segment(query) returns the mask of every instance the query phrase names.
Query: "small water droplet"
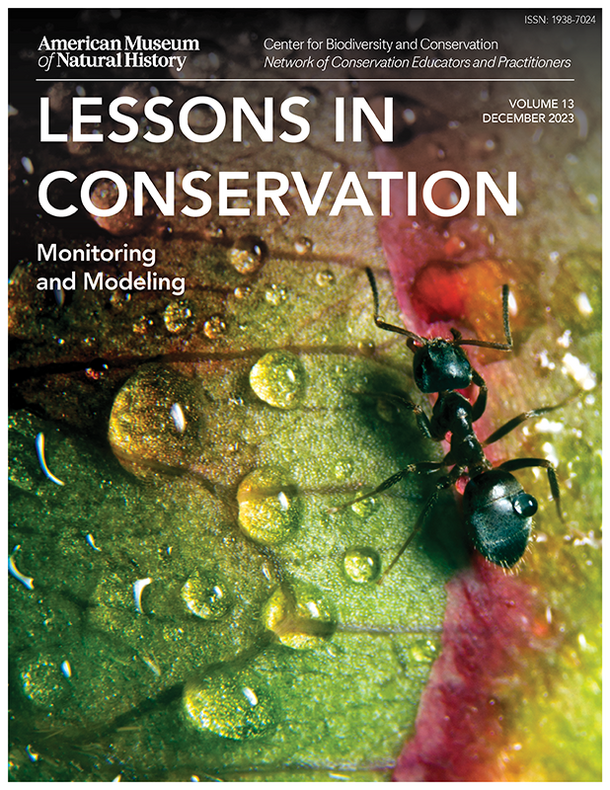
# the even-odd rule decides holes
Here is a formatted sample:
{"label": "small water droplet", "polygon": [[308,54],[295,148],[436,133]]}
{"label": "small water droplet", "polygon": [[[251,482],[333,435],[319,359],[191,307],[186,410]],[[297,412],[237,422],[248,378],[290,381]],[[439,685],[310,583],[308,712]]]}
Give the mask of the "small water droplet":
{"label": "small water droplet", "polygon": [[235,298],[240,300],[245,298],[251,294],[252,290],[249,286],[239,286],[234,289],[233,295],[234,293]]}
{"label": "small water droplet", "polygon": [[109,301],[110,305],[114,311],[121,311],[128,305],[131,300],[131,294],[118,289],[112,292],[110,296]]}
{"label": "small water droplet", "polygon": [[237,497],[239,508],[239,525],[246,535],[256,542],[271,545],[275,545],[285,541],[300,524],[302,506],[295,483],[279,470],[271,467],[263,467],[252,472],[243,479],[238,488]]}
{"label": "small water droplet", "polygon": [[278,306],[286,300],[288,292],[286,287],[275,284],[271,284],[265,292],[265,300],[274,306]]}
{"label": "small water droplet", "polygon": [[304,582],[295,582],[291,584],[285,583],[276,589],[265,603],[262,610],[262,621],[265,627],[274,632],[280,642],[291,649],[309,649],[323,645],[334,631],[334,619],[330,605],[321,591],[312,585]]}
{"label": "small water droplet", "polygon": [[262,239],[254,235],[247,235],[239,238],[229,252],[229,259],[232,266],[241,274],[250,274],[258,270],[264,262],[267,256],[267,246]]}
{"label": "small water droplet", "polygon": [[132,330],[134,334],[141,335],[145,335],[154,325],[154,321],[145,315],[142,315],[136,319],[132,326]]}
{"label": "small water droplet", "polygon": [[345,573],[350,580],[356,583],[362,584],[368,582],[374,581],[378,578],[381,567],[381,560],[379,554],[375,549],[367,547],[354,547],[345,552],[343,560],[343,565]]}
{"label": "small water droplet", "polygon": [[221,243],[225,241],[227,237],[227,229],[222,225],[211,222],[203,229],[204,238],[208,241]]}
{"label": "small water droplet", "polygon": [[302,236],[295,241],[294,246],[296,251],[299,255],[303,255],[307,253],[312,251],[314,245],[312,240],[308,237]]}
{"label": "small water droplet", "polygon": [[356,502],[351,505],[351,509],[361,518],[366,518],[376,511],[379,505],[377,501],[372,497],[367,497],[366,499]]}
{"label": "small water droplet", "polygon": [[354,467],[352,462],[348,459],[341,459],[336,462],[334,470],[335,475],[336,479],[342,481],[347,479],[353,472]]}
{"label": "small water droplet", "polygon": [[168,304],[164,311],[163,316],[164,323],[168,331],[173,334],[178,334],[185,331],[188,327],[192,325],[192,311],[189,305],[186,301],[176,301]]}
{"label": "small water droplet", "polygon": [[215,314],[205,321],[203,329],[206,336],[210,339],[216,339],[224,334],[226,330],[226,324],[221,316]]}
{"label": "small water droplet", "polygon": [[232,599],[226,588],[225,584],[215,575],[210,573],[195,571],[187,580],[181,589],[181,595],[188,609],[195,615],[205,620],[214,621],[222,619],[230,610],[232,603]]}
{"label": "small water droplet", "polygon": [[40,655],[25,663],[20,674],[21,689],[24,694],[37,708],[46,709],[61,705],[65,697],[68,687],[60,666],[52,660]]}
{"label": "small water droplet", "polygon": [[34,172],[34,166],[30,158],[26,156],[21,158],[21,163],[26,172],[31,176]]}
{"label": "small water droplet", "polygon": [[213,733],[221,737],[239,741],[259,736],[272,730],[277,725],[277,717],[272,697],[251,672],[231,673],[225,670],[218,670],[203,678],[189,683],[185,687],[183,698],[183,706],[188,721],[199,731]]}
{"label": "small water droplet", "polygon": [[409,648],[409,652],[412,659],[418,663],[431,663],[436,658],[438,651],[438,647],[432,640],[423,638],[414,641]]}
{"label": "small water droplet", "polygon": [[293,409],[299,406],[304,395],[306,384],[306,374],[302,363],[296,355],[288,351],[276,350],[267,353],[252,367],[249,378],[252,389],[257,396],[266,403],[277,408],[286,409]]}
{"label": "small water droplet", "polygon": [[334,277],[333,273],[329,270],[325,270],[317,273],[315,278],[317,284],[321,287],[326,287],[330,285],[334,282]]}
{"label": "small water droplet", "polygon": [[444,245],[443,250],[446,256],[450,258],[459,255],[464,252],[467,246],[465,240],[456,235],[450,235]]}

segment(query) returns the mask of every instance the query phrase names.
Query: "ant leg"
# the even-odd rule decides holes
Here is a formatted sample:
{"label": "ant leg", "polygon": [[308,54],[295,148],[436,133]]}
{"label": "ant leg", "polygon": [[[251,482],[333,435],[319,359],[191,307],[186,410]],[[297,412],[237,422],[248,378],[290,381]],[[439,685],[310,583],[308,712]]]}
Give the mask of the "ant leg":
{"label": "ant leg", "polygon": [[487,402],[488,387],[482,377],[473,367],[472,372],[472,379],[474,384],[478,387],[479,391],[477,398],[472,408],[472,421],[475,422],[481,417],[485,410]]}
{"label": "ant leg", "polygon": [[396,333],[405,336],[410,339],[418,341],[423,344],[425,341],[421,337],[410,331],[404,328],[384,322],[379,315],[379,298],[375,279],[372,270],[367,266],[365,270],[369,281],[373,295],[375,315],[374,313],[374,321],[376,326],[384,330]]}
{"label": "ant leg", "polygon": [[432,434],[432,430],[429,418],[420,406],[416,405],[397,393],[383,393],[382,396],[397,401],[412,411],[415,415],[419,430],[425,438],[431,439],[437,441]]}
{"label": "ant leg", "polygon": [[457,467],[452,470],[449,476],[444,477],[438,480],[434,491],[427,501],[414,526],[411,532],[399,549],[393,560],[378,580],[377,584],[381,584],[386,576],[389,574],[408,547],[414,538],[422,528],[429,513],[435,504],[441,492],[455,483],[464,470],[464,467]]}
{"label": "ant leg", "polygon": [[507,351],[512,349],[513,345],[512,337],[510,329],[508,304],[509,296],[509,287],[505,284],[502,288],[503,314],[503,321],[506,343],[502,343],[475,339],[469,339],[455,338],[455,345],[471,345],[481,347]]}
{"label": "ant leg", "polygon": [[411,464],[388,478],[380,484],[377,488],[346,503],[338,507],[329,508],[329,512],[337,512],[347,507],[376,495],[392,487],[408,474],[413,473],[426,474],[438,471],[445,465],[441,462],[422,462],[415,464]]}
{"label": "ant leg", "polygon": [[556,405],[547,407],[543,407],[525,412],[512,419],[492,433],[489,437],[482,442],[482,446],[485,447],[497,441],[505,436],[525,421],[534,417],[538,417],[555,410],[565,405],[570,398]]}
{"label": "ant leg", "polygon": [[561,521],[563,521],[560,504],[560,492],[555,468],[551,462],[546,459],[526,458],[521,459],[516,459],[507,461],[501,464],[498,468],[508,471],[512,471],[530,467],[541,467],[546,469],[552,497],[555,502],[558,515]]}

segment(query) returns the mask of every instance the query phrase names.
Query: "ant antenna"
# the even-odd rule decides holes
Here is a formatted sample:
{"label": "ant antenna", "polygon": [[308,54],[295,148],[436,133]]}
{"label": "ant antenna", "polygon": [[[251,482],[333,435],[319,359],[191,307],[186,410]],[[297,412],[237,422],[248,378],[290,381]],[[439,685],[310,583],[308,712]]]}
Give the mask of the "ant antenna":
{"label": "ant antenna", "polygon": [[422,344],[426,344],[426,340],[413,332],[401,327],[387,323],[380,318],[379,313],[379,298],[375,279],[371,269],[367,266],[365,270],[372,290],[374,302],[374,308],[375,312],[374,319],[376,326],[384,330],[396,333],[405,336]]}

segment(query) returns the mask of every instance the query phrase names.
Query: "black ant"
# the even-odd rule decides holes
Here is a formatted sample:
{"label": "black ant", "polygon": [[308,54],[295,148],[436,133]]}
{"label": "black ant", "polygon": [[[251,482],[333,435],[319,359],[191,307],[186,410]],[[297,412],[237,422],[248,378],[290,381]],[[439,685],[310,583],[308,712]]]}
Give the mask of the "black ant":
{"label": "black ant", "polygon": [[[563,404],[531,410],[518,415],[480,442],[474,431],[473,424],[484,412],[487,399],[487,387],[482,377],[472,366],[461,346],[470,345],[507,351],[512,349],[508,307],[509,288],[503,285],[503,318],[506,343],[463,338],[456,329],[451,329],[453,340],[439,338],[425,339],[406,329],[384,322],[379,316],[379,298],[373,273],[368,267],[366,271],[372,290],[375,310],[374,321],[378,327],[407,337],[407,346],[414,354],[413,366],[415,383],[422,393],[437,393],[438,397],[434,405],[431,418],[418,406],[397,395],[392,396],[415,413],[419,428],[427,438],[440,442],[450,433],[450,449],[441,462],[426,462],[411,464],[391,476],[372,491],[354,500],[343,507],[383,492],[411,473],[432,473],[451,466],[449,474],[440,478],[410,534],[383,575],[392,569],[423,525],[427,516],[443,490],[456,483],[465,474],[470,478],[463,492],[463,517],[469,537],[475,549],[492,563],[507,568],[514,566],[524,555],[531,532],[532,518],[538,507],[536,499],[525,492],[511,471],[529,467],[546,468],[552,496],[561,520],[559,488],[554,466],[547,459],[525,458],[507,461],[494,468],[483,449],[502,438],[527,419],[540,416],[558,408]],[[467,388],[472,382],[480,391],[473,405],[457,390]]]}

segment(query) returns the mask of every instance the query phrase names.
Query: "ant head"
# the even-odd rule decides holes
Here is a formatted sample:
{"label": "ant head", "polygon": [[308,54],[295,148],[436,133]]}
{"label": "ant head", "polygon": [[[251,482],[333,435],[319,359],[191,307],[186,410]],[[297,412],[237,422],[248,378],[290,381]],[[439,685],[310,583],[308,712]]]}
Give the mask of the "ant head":
{"label": "ant head", "polygon": [[463,495],[464,515],[474,547],[487,559],[495,564],[508,568],[514,566],[522,557],[526,549],[531,531],[532,517],[538,509],[537,501],[530,495],[526,493],[513,475],[501,469],[492,469],[472,478],[467,485]]}
{"label": "ant head", "polygon": [[455,341],[448,341],[441,338],[436,338],[431,340],[424,340],[424,344],[420,346],[409,344],[414,353],[413,368],[415,384],[421,392],[432,393],[466,388],[472,383],[473,370],[467,355]]}

